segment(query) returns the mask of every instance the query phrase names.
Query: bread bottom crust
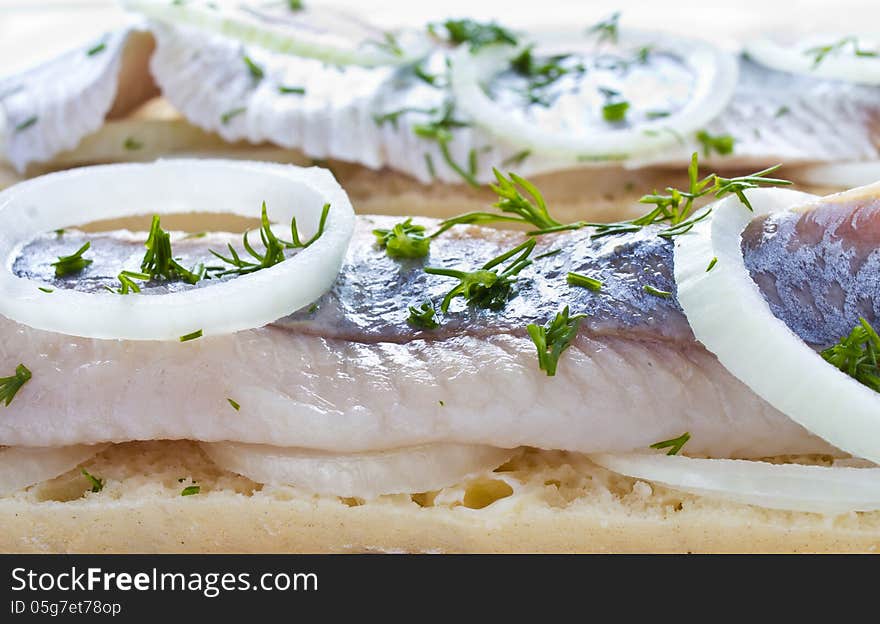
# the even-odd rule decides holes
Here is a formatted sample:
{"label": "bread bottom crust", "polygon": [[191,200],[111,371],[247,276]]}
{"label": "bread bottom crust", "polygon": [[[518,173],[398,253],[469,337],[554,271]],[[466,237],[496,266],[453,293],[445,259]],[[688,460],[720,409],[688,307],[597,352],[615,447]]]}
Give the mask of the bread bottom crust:
{"label": "bread bottom crust", "polygon": [[[105,479],[105,489],[95,494],[78,470],[0,500],[0,551],[28,553],[327,553],[354,552],[465,553],[679,553],[750,552],[874,552],[880,543],[880,513],[852,513],[835,517],[767,510],[679,493],[604,471],[579,455],[531,450],[496,471],[439,492],[386,496],[370,501],[313,495],[288,487],[262,486],[215,467],[192,442],[164,442],[117,444],[86,464],[88,471]],[[181,497],[182,488],[195,482],[202,488],[198,495]]]}

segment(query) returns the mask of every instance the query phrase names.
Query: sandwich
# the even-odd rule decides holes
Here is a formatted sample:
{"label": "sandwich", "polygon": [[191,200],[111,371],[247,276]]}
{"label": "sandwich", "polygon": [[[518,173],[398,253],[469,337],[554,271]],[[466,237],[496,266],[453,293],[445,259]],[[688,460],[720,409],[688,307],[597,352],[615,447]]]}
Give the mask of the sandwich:
{"label": "sandwich", "polygon": [[[16,182],[1,192],[0,275],[0,513],[5,527],[0,550],[20,552],[552,552],[870,551],[880,542],[879,446],[880,186],[867,183],[877,156],[871,133],[875,60],[858,40],[794,50],[757,40],[741,58],[703,42],[625,31],[616,16],[566,36],[539,37],[469,20],[449,20],[419,31],[386,32],[344,16],[314,10],[135,1],[127,3],[150,18],[27,73],[2,79],[5,154]],[[811,129],[831,119],[843,139],[819,141]],[[812,192],[828,186],[858,187],[825,196]],[[614,198],[596,197],[603,185],[618,185]],[[777,161],[798,165],[783,178]]]}

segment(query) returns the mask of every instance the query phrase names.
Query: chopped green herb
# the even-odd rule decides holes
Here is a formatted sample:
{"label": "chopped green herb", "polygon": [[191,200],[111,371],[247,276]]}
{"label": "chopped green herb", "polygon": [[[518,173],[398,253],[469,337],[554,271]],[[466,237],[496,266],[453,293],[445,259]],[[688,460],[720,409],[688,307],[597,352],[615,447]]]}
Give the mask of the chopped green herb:
{"label": "chopped green herb", "polygon": [[708,266],[706,270],[706,273],[710,271],[714,268],[717,263],[718,259],[717,257],[713,257]]}
{"label": "chopped green herb", "polygon": [[54,292],[54,289],[45,287],[38,287],[38,291],[39,290],[45,293],[50,293]]}
{"label": "chopped green herb", "polygon": [[231,405],[234,410],[239,411],[241,407],[239,403],[234,400],[230,398],[227,398],[227,402]]}
{"label": "chopped green herb", "polygon": [[658,110],[654,111],[647,111],[645,114],[647,119],[654,120],[668,117],[672,114],[669,111]]}
{"label": "chopped green herb", "polygon": [[291,221],[291,241],[286,241],[278,238],[273,232],[268,218],[266,202],[263,202],[261,213],[261,227],[259,231],[264,248],[264,253],[260,254],[251,245],[248,238],[248,231],[243,236],[243,247],[256,262],[243,259],[231,244],[226,245],[231,256],[226,257],[215,251],[209,250],[213,255],[234,268],[228,269],[221,269],[215,273],[219,276],[234,275],[243,275],[276,265],[286,259],[284,249],[306,248],[315,242],[323,234],[330,207],[329,203],[323,206],[318,228],[315,234],[306,241],[301,241],[295,216]]}
{"label": "chopped green herb", "polygon": [[697,133],[696,137],[703,147],[703,152],[705,156],[709,156],[713,150],[720,155],[727,155],[733,153],[735,142],[735,138],[728,134],[714,136],[703,130]]}
{"label": "chopped green herb", "polygon": [[252,60],[248,55],[243,55],[242,59],[248,70],[250,74],[254,79],[258,81],[263,79],[265,75],[263,68]]}
{"label": "chopped green herb", "polygon": [[418,136],[436,142],[439,148],[444,161],[470,185],[475,188],[481,187],[474,176],[455,162],[449,150],[449,144],[453,138],[452,129],[466,126],[470,124],[454,118],[454,106],[451,101],[446,101],[439,117],[426,123],[413,126],[413,132]]}
{"label": "chopped green herb", "polygon": [[32,375],[31,371],[23,364],[19,364],[16,368],[14,375],[7,377],[0,378],[0,401],[8,407],[21,387],[31,379]]}
{"label": "chopped green herb", "polygon": [[388,256],[394,258],[419,258],[428,255],[430,244],[430,238],[424,234],[425,226],[411,224],[413,219],[409,218],[404,221],[395,225],[392,229],[374,229],[373,233],[376,237],[378,246],[385,249]]}
{"label": "chopped green herb", "polygon": [[589,277],[585,275],[573,272],[569,272],[566,279],[567,283],[574,286],[583,287],[595,292],[600,291],[603,285],[603,282],[597,279]]}
{"label": "chopped green herb", "polygon": [[151,275],[145,273],[141,273],[129,271],[122,271],[118,276],[118,280],[120,281],[121,287],[115,290],[108,287],[109,291],[122,295],[141,292],[141,288],[134,280],[138,280],[147,281],[151,279]]}
{"label": "chopped green herb", "polygon": [[191,333],[181,336],[179,339],[180,342],[185,342],[197,339],[203,337],[203,330],[199,329]]}
{"label": "chopped green herb", "polygon": [[74,253],[70,255],[58,257],[58,260],[50,265],[55,267],[55,277],[61,277],[81,272],[94,261],[90,259],[83,258],[83,254],[91,247],[88,241]]}
{"label": "chopped green herb", "polygon": [[[190,284],[195,284],[203,278],[205,269],[200,265],[191,270],[187,269],[174,259],[169,234],[161,228],[159,215],[153,215],[150,231],[145,246],[147,250],[141,263],[141,272],[150,278],[154,279],[158,278],[171,281],[180,280]],[[133,273],[129,273],[129,277],[142,278]]]}
{"label": "chopped green herb", "polygon": [[587,70],[583,64],[562,64],[570,55],[566,54],[549,56],[539,61],[535,59],[533,52],[533,46],[528,46],[511,60],[511,68],[518,74],[528,79],[528,85],[525,94],[529,102],[545,106],[550,106],[552,101],[545,92],[547,88],[564,76],[571,73],[582,74]]}
{"label": "chopped green herb", "polygon": [[602,109],[603,120],[610,122],[620,122],[625,120],[627,112],[630,106],[629,102],[622,100],[623,101],[610,102],[605,104]]}
{"label": "chopped green herb", "polygon": [[598,43],[603,43],[607,41],[613,43],[617,43],[619,36],[619,20],[622,13],[616,12],[587,29],[587,34],[596,35]]}
{"label": "chopped green herb", "polygon": [[292,11],[300,11],[304,9],[304,5],[302,0],[288,0],[287,5],[288,3],[288,8]]}
{"label": "chopped green herb", "polygon": [[516,166],[520,166],[531,154],[531,149],[526,149],[521,151],[514,154],[501,162],[502,167]]}
{"label": "chopped green herb", "polygon": [[222,114],[220,119],[222,124],[226,125],[233,119],[242,113],[246,112],[247,108],[245,107],[237,107],[226,112]]}
{"label": "chopped green herb", "polygon": [[535,256],[535,260],[541,259],[554,256],[560,254],[562,251],[562,249],[555,249],[541,254],[537,256]]}
{"label": "chopped green herb", "polygon": [[649,448],[660,449],[669,449],[666,455],[676,455],[680,452],[682,448],[689,440],[691,436],[690,436],[689,432],[686,432],[679,437],[672,439],[666,440],[652,444]]}
{"label": "chopped green herb", "polygon": [[427,300],[418,307],[414,306],[408,306],[409,315],[406,321],[411,325],[419,329],[430,330],[436,329],[439,325],[436,309],[431,301]]}
{"label": "chopped green herb", "polygon": [[499,44],[517,45],[517,38],[515,34],[493,22],[480,22],[470,19],[450,19],[438,25],[430,24],[427,28],[432,35],[439,36],[437,30],[438,26],[444,28],[447,34],[446,39],[450,42],[457,45],[465,43],[469,44],[471,52],[475,52],[488,45]]}
{"label": "chopped green herb", "polygon": [[427,171],[432,181],[436,179],[436,171],[434,163],[431,154],[426,152],[424,156]]}
{"label": "chopped green herb", "polygon": [[405,107],[385,113],[373,115],[373,119],[377,126],[381,126],[389,122],[396,130],[398,127],[398,121],[401,116],[408,113],[417,113],[429,115],[435,114],[439,112],[438,108]]}
{"label": "chopped green herb", "polygon": [[100,492],[104,487],[104,480],[94,476],[88,472],[85,468],[81,468],[81,473],[88,481],[91,485],[91,492],[96,493]]}
{"label": "chopped green herb", "polygon": [[441,76],[436,74],[429,73],[424,67],[422,63],[418,63],[413,66],[413,72],[416,77],[425,83],[436,88],[441,88],[440,80]]}
{"label": "chopped green herb", "polygon": [[880,357],[880,337],[877,332],[867,320],[860,317],[859,324],[855,326],[848,336],[841,338],[838,343],[822,351],[821,355],[825,360],[856,380],[875,391],[880,392],[880,366],[877,361]]}
{"label": "chopped green herb", "polygon": [[307,92],[304,87],[292,86],[278,85],[278,92],[281,94],[290,94],[303,95]]}
{"label": "chopped green herb", "polygon": [[123,144],[124,149],[131,151],[139,150],[143,148],[144,144],[133,137],[127,137]]}
{"label": "chopped green herb", "polygon": [[668,298],[672,297],[672,292],[661,290],[654,287],[650,285],[644,285],[643,288],[644,292],[659,297],[664,298]]}
{"label": "chopped green herb", "polygon": [[540,369],[545,371],[548,376],[555,376],[560,356],[568,348],[579,331],[580,320],[586,316],[582,314],[569,317],[569,307],[565,306],[561,312],[556,315],[554,319],[545,326],[540,326],[536,324],[528,324],[527,329],[529,335],[536,346],[537,350]]}
{"label": "chopped green herb", "polygon": [[695,224],[709,216],[710,211],[706,210],[694,217],[695,200],[711,194],[717,199],[731,194],[736,195],[743,204],[751,210],[751,205],[745,194],[746,190],[763,186],[779,186],[790,185],[791,181],[767,177],[782,165],[777,165],[746,176],[731,178],[724,178],[714,173],[699,179],[698,153],[694,152],[688,169],[689,185],[688,190],[681,190],[670,187],[665,188],[668,194],[656,193],[642,196],[639,202],[656,206],[646,214],[633,220],[611,223],[586,223],[596,229],[591,238],[637,231],[646,226],[667,222],[670,226],[657,234],[665,238],[671,238],[688,232]]}
{"label": "chopped green herb", "polygon": [[[541,234],[577,228],[581,225],[575,224],[564,225],[552,218],[542,195],[535,185],[524,178],[512,173],[506,178],[499,170],[492,168],[498,184],[489,184],[490,188],[495,192],[499,199],[493,206],[499,209],[502,214],[487,212],[470,212],[442,221],[438,231],[431,235],[434,237],[456,225],[465,224],[476,224],[496,222],[510,222],[534,225],[539,229],[528,234]],[[519,189],[523,190],[529,197],[524,196]]]}
{"label": "chopped green herb", "polygon": [[817,68],[826,58],[832,54],[838,54],[848,47],[852,47],[852,53],[857,57],[878,57],[880,55],[877,51],[867,50],[860,48],[858,38],[853,36],[849,36],[827,45],[813,47],[805,51],[804,54],[813,57],[813,69]]}
{"label": "chopped green herb", "polygon": [[195,495],[200,493],[200,486],[196,485],[191,485],[193,486],[188,486],[183,489],[180,496],[188,496]]}
{"label": "chopped green herb", "polygon": [[[471,272],[458,270],[430,267],[425,268],[426,273],[450,277],[458,279],[460,283],[447,293],[441,304],[441,312],[446,313],[453,299],[460,296],[466,300],[467,304],[496,311],[502,309],[511,295],[516,276],[533,262],[528,258],[535,246],[535,239],[530,239],[489,261],[479,269]],[[512,259],[505,269],[499,273],[492,268]]]}
{"label": "chopped green herb", "polygon": [[394,34],[388,31],[384,32],[382,41],[369,40],[364,43],[366,44],[374,46],[388,53],[393,56],[400,57],[404,55],[404,51]]}
{"label": "chopped green herb", "polygon": [[19,123],[14,127],[15,132],[20,132],[25,130],[31,127],[37,123],[38,117],[34,115]]}
{"label": "chopped green herb", "polygon": [[87,56],[93,56],[98,54],[102,52],[106,49],[106,42],[101,42],[88,49],[86,53]]}
{"label": "chopped green herb", "polygon": [[62,229],[58,229],[54,230],[54,233],[59,237],[63,236],[65,233],[65,229],[61,228]]}
{"label": "chopped green herb", "polygon": [[783,106],[779,107],[774,116],[777,118],[784,116],[790,113],[790,108],[787,106]]}

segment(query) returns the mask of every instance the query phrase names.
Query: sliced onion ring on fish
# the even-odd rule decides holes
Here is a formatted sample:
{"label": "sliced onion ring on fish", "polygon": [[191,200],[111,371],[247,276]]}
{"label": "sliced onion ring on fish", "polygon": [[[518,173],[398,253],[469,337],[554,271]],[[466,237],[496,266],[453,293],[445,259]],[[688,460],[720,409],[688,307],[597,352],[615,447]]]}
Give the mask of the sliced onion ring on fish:
{"label": "sliced onion ring on fish", "polygon": [[[716,356],[724,367],[770,404],[807,429],[845,452],[875,462],[880,462],[880,395],[828,363],[775,316],[745,266],[741,246],[741,234],[753,217],[789,209],[808,209],[819,197],[782,189],[757,189],[746,192],[755,212],[751,212],[734,196],[713,203],[711,218],[699,222],[688,235],[677,236],[674,253],[674,271],[679,301],[697,340]],[[880,184],[822,198],[822,203],[848,201],[880,192]],[[717,258],[711,270],[706,268]]]}
{"label": "sliced onion ring on fish", "polygon": [[91,458],[106,447],[106,445],[81,445],[51,448],[47,447],[0,447],[0,496],[4,496],[46,480],[51,479],[72,469]]}
{"label": "sliced onion ring on fish", "polygon": [[811,165],[799,168],[795,174],[798,180],[805,184],[817,186],[835,187],[845,189],[872,184],[880,180],[880,161],[875,160],[871,161],[865,161],[826,163]]}
{"label": "sliced onion ring on fish", "polygon": [[839,514],[854,511],[871,511],[880,509],[880,468],[831,467],[794,464],[775,464],[751,460],[707,459],[636,453],[624,454],[598,454],[589,456],[591,461],[609,470],[631,477],[657,483],[697,495],[722,498],[730,501],[773,509],[831,514]]}
{"label": "sliced onion ring on fish", "polygon": [[[874,55],[857,54],[855,49],[847,46],[859,46],[860,38],[846,38],[834,35],[821,39],[813,37],[810,41],[793,46],[783,45],[770,39],[763,38],[752,41],[745,46],[745,51],[751,59],[765,66],[779,71],[867,85],[880,85],[880,58],[872,44],[868,53]],[[821,49],[835,46],[844,43],[840,50],[829,49],[824,55],[818,56]]]}
{"label": "sliced onion ring on fish", "polygon": [[175,25],[189,25],[227,36],[247,44],[253,44],[275,52],[316,59],[336,65],[356,65],[368,67],[408,64],[427,54],[429,44],[427,38],[414,32],[390,33],[374,27],[352,16],[330,9],[312,7],[308,1],[303,9],[290,10],[286,2],[277,2],[275,8],[265,2],[262,6],[232,6],[194,0],[175,2],[168,0],[122,0],[123,7],[157,20]]}
{"label": "sliced onion ring on fish", "polygon": [[426,492],[457,484],[473,475],[493,470],[510,459],[517,451],[482,445],[439,443],[394,449],[385,451],[342,454],[303,449],[292,449],[263,445],[223,442],[219,443],[201,443],[202,447],[212,460],[222,468],[241,474],[259,483],[296,486],[315,493],[347,497],[370,498],[385,494]]}
{"label": "sliced onion ring on fish", "polygon": [[[516,119],[486,93],[483,86],[495,76],[509,68],[511,60],[523,52],[523,48],[497,45],[485,47],[473,54],[467,46],[460,46],[451,57],[451,74],[450,83],[458,104],[475,122],[506,142],[540,155],[571,158],[579,161],[621,159],[652,152],[681,143],[683,136],[698,131],[720,114],[732,97],[738,78],[738,64],[731,54],[699,40],[674,38],[658,34],[629,31],[620,35],[620,48],[647,49],[676,57],[693,73],[694,82],[688,102],[679,110],[659,119],[624,128],[582,132],[552,131],[528,119]],[[570,51],[593,51],[594,40],[569,35],[552,39],[552,49]]]}
{"label": "sliced onion ring on fish", "polygon": [[[11,187],[0,194],[0,217],[6,225],[0,231],[0,314],[34,328],[70,335],[101,339],[174,340],[200,330],[203,336],[225,334],[266,325],[314,301],[333,285],[354,229],[354,213],[347,196],[328,170],[242,161],[180,159],[144,164],[120,164],[96,166],[49,174]],[[221,213],[259,219],[264,200],[273,220],[288,224],[294,215],[305,238],[317,230],[324,203],[331,204],[323,234],[313,244],[274,266],[228,280],[173,293],[121,296],[111,293],[87,293],[58,287],[49,296],[38,289],[45,285],[14,274],[11,266],[22,246],[41,233],[94,221],[152,214]]]}

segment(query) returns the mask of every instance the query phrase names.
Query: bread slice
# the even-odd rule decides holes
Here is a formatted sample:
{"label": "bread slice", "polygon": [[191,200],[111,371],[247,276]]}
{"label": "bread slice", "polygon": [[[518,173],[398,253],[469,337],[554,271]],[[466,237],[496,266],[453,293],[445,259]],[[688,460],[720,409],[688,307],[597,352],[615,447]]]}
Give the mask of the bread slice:
{"label": "bread slice", "polygon": [[[872,552],[880,545],[880,512],[848,514],[836,517],[768,510],[688,495],[613,474],[572,453],[529,450],[493,472],[441,491],[379,497],[370,501],[308,494],[291,487],[264,486],[218,468],[190,441],[157,441],[113,445],[85,465],[89,472],[105,480],[104,490],[94,494],[78,469],[0,500],[0,551],[41,553],[256,553],[397,552],[428,553],[562,552],[669,553],[736,552]],[[201,488],[197,495],[181,496],[182,489],[196,482]]]}

